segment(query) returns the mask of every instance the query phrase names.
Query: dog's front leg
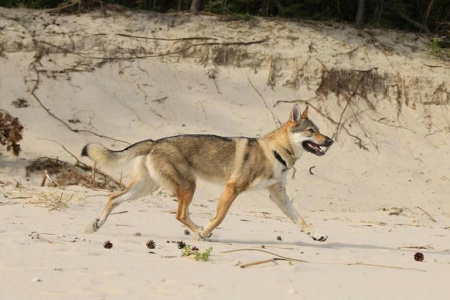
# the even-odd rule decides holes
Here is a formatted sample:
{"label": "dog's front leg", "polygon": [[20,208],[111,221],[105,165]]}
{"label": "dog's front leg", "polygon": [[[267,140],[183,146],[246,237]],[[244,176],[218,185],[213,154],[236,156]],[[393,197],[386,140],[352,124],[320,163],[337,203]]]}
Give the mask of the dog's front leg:
{"label": "dog's front leg", "polygon": [[285,190],[284,186],[280,183],[273,185],[268,188],[270,195],[271,200],[275,202],[280,209],[296,224],[297,224],[301,231],[307,233],[313,239],[317,241],[325,241],[328,237],[325,235],[317,233],[309,226],[299,214],[288,197]]}
{"label": "dog's front leg", "polygon": [[238,195],[242,188],[242,187],[238,186],[235,181],[230,181],[225,184],[225,188],[220,197],[217,207],[215,216],[211,220],[209,224],[199,233],[199,238],[202,239],[208,238],[212,235],[212,231],[223,221],[231,205],[234,201]]}

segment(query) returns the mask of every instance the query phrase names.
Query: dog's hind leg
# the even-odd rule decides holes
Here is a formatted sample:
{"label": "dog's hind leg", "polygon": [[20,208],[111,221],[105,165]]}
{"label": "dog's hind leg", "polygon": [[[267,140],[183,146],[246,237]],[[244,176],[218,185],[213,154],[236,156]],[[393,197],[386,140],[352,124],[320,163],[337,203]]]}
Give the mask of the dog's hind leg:
{"label": "dog's hind leg", "polygon": [[85,233],[92,233],[97,231],[106,221],[111,212],[118,206],[122,203],[131,200],[147,195],[157,190],[159,186],[150,176],[145,166],[144,167],[141,163],[135,171],[135,176],[138,179],[133,182],[126,188],[122,191],[115,193],[111,194],[108,198],[108,200],[99,217],[85,227]]}
{"label": "dog's hind leg", "polygon": [[300,228],[301,232],[304,232],[309,235],[313,239],[317,241],[325,241],[328,237],[325,235],[317,233],[307,224],[299,214],[286,194],[285,189],[281,184],[276,184],[268,188],[270,195],[271,200],[275,202],[280,209]]}
{"label": "dog's hind leg", "polygon": [[197,236],[201,227],[195,224],[190,218],[189,210],[189,206],[193,198],[195,190],[195,183],[191,183],[189,187],[185,188],[178,188],[176,192],[175,191],[178,201],[178,206],[176,214],[176,219],[189,228]]}
{"label": "dog's hind leg", "polygon": [[93,222],[87,225],[85,229],[85,233],[92,233],[97,231],[106,221],[111,212],[118,206],[126,201],[135,199],[149,194],[153,192],[158,189],[158,185],[154,182],[144,181],[140,180],[131,184],[124,190],[120,192],[112,194],[108,197],[108,200],[99,217]]}
{"label": "dog's hind leg", "polygon": [[172,192],[177,197],[178,205],[176,215],[176,219],[187,227],[197,236],[201,227],[197,225],[191,220],[189,212],[189,207],[196,189],[196,178],[189,163],[181,156],[174,153],[169,157],[164,153],[155,152],[149,159],[150,165],[149,164],[150,176],[154,178],[160,183],[162,187],[166,188]]}

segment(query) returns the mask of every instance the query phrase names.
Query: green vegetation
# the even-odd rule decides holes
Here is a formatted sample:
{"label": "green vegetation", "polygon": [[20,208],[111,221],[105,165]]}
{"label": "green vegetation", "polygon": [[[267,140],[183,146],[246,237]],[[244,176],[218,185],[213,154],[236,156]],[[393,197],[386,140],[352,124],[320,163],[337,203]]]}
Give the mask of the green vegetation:
{"label": "green vegetation", "polygon": [[438,56],[441,54],[442,50],[439,45],[439,39],[437,38],[433,38],[429,44],[428,46],[432,54]]}
{"label": "green vegetation", "polygon": [[200,261],[208,261],[209,259],[209,257],[213,249],[212,248],[212,247],[207,248],[204,252],[202,252],[196,247],[195,246],[193,247],[189,245],[185,245],[182,250],[183,250],[181,256],[189,256],[193,255],[195,260]]}

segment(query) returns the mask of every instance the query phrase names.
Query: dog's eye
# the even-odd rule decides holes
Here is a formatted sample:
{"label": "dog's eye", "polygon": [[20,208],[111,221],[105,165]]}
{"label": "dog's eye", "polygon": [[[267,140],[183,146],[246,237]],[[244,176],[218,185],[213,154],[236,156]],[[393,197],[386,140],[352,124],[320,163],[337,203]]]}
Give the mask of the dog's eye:
{"label": "dog's eye", "polygon": [[313,128],[309,128],[308,130],[310,133],[314,133],[315,131]]}

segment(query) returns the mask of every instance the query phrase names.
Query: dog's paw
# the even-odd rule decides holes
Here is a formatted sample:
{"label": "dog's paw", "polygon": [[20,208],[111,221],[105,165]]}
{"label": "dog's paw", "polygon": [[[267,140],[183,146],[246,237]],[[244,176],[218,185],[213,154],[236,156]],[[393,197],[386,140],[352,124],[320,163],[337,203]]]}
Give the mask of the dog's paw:
{"label": "dog's paw", "polygon": [[212,233],[207,233],[203,232],[203,230],[199,232],[198,232],[197,236],[197,240],[205,240],[211,237],[212,235]]}
{"label": "dog's paw", "polygon": [[94,222],[90,222],[85,225],[83,232],[86,234],[92,234],[96,232],[99,228],[98,224],[98,220],[97,218]]}
{"label": "dog's paw", "polygon": [[328,236],[326,235],[321,234],[317,233],[313,233],[312,235],[311,233],[311,236],[313,240],[323,242],[327,240]]}

